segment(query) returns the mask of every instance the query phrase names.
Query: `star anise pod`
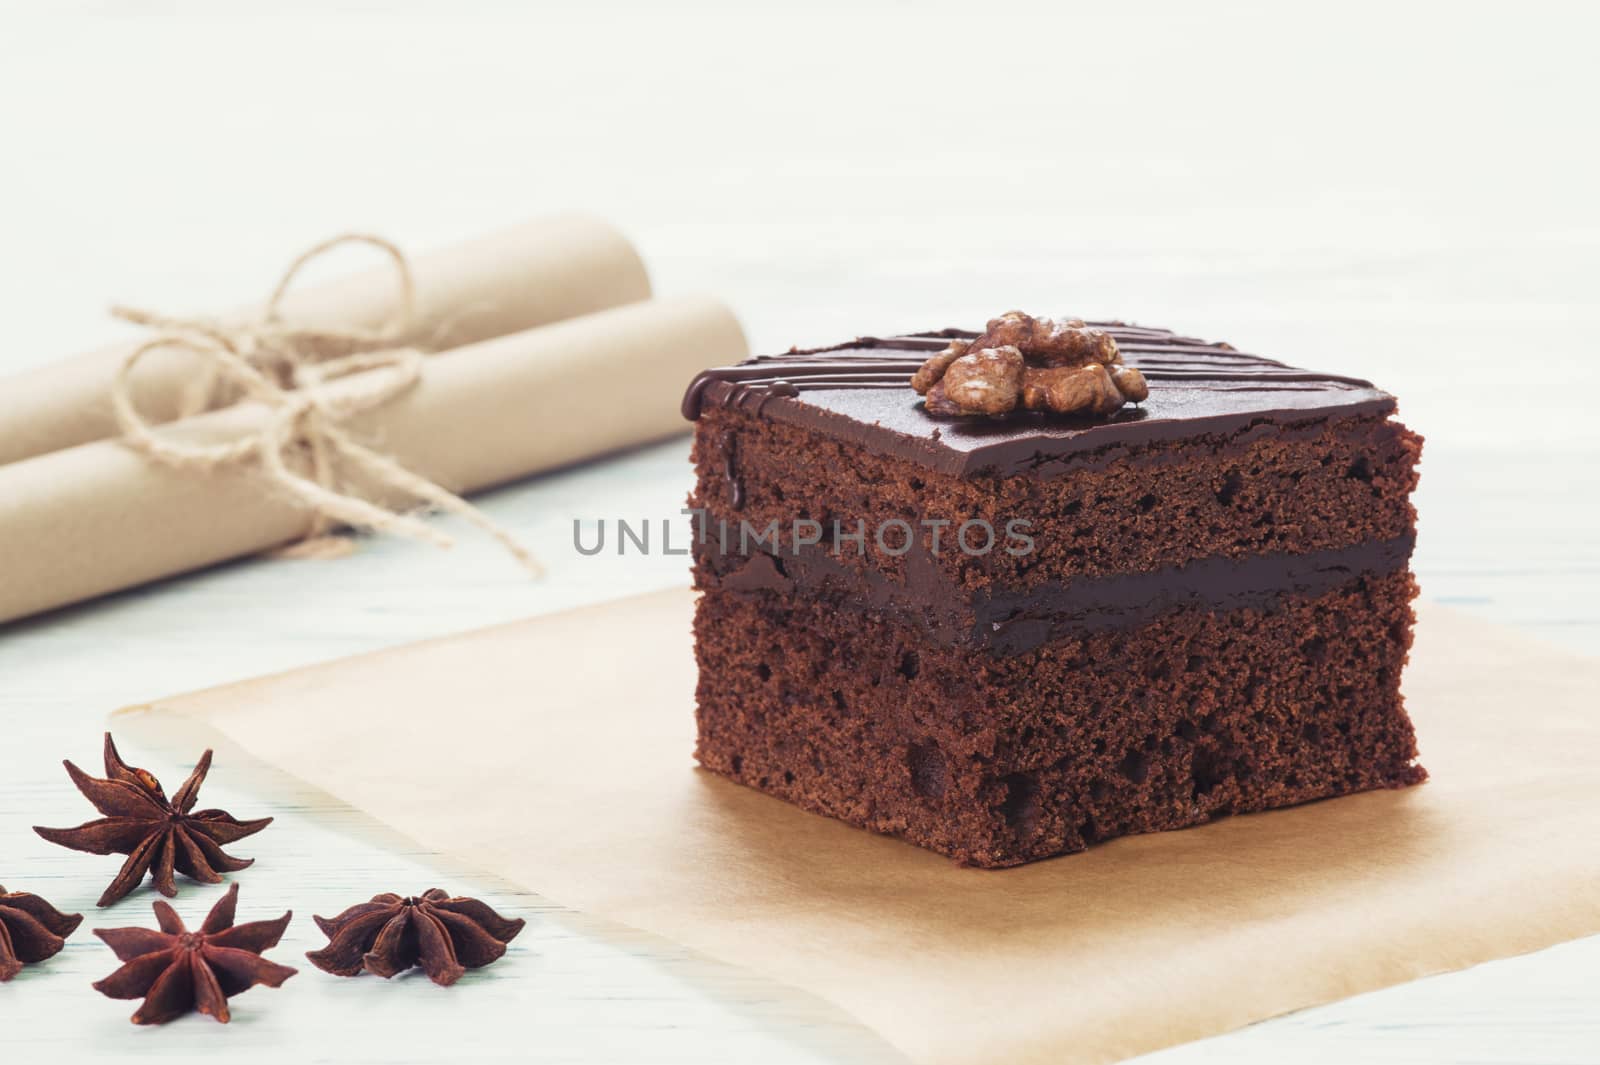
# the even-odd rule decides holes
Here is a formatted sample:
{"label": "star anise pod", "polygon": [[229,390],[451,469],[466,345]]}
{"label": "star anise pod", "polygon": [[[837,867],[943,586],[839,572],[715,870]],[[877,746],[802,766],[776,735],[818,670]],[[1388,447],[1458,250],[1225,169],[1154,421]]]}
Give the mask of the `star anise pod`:
{"label": "star anise pod", "polygon": [[277,988],[298,970],[263,959],[260,954],[278,943],[292,917],[292,911],[277,920],[234,925],[239,887],[234,883],[224,897],[215,904],[198,932],[189,932],[172,907],[162,899],[152,903],[160,931],[136,927],[93,930],[125,964],[92,987],[114,999],[145,999],[131,1019],[135,1024],[163,1024],[191,1011],[207,1014],[226,1024],[232,1017],[227,1000],[258,984]]}
{"label": "star anise pod", "polygon": [[479,968],[499,959],[526,924],[522,919],[506,919],[478,899],[448,896],[443,890],[433,888],[418,898],[382,893],[367,903],[353,906],[332,919],[313,917],[330,942],[327,947],[306,955],[318,968],[338,976],[355,976],[364,970],[388,978],[419,965],[436,984],[451,986],[470,968]]}
{"label": "star anise pod", "polygon": [[135,890],[148,871],[157,890],[169,897],[177,895],[174,870],[203,883],[221,883],[220,871],[235,872],[253,864],[253,860],[232,858],[221,847],[253,834],[270,824],[272,817],[241,822],[219,809],[191,812],[212,761],[212,751],[206,750],[190,777],[170,801],[156,778],[145,770],[127,765],[117,751],[109,732],[103,745],[106,779],[92,778],[69,761],[63,762],[74,784],[105,817],[71,829],[34,828],[35,832],[48,841],[76,850],[97,854],[121,853],[130,856],[96,904],[104,908]]}
{"label": "star anise pod", "polygon": [[6,982],[19,973],[26,964],[34,964],[52,957],[63,949],[66,938],[75,931],[83,919],[79,914],[62,914],[42,898],[28,893],[8,893],[0,886],[0,982]]}

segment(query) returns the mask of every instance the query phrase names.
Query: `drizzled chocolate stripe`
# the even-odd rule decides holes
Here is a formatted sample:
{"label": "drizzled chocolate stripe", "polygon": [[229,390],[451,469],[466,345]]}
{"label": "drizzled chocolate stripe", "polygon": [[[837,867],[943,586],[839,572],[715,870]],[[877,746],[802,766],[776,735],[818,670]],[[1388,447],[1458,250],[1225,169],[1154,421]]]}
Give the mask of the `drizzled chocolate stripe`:
{"label": "drizzled chocolate stripe", "polygon": [[[950,329],[889,337],[865,337],[837,346],[753,358],[737,365],[706,370],[691,383],[683,399],[682,412],[690,421],[698,418],[711,384],[728,385],[721,402],[733,407],[759,410],[769,399],[796,396],[806,391],[909,388],[909,378],[930,354],[943,349],[951,339],[970,339],[979,335],[973,331]],[[1092,322],[1088,325],[1111,332],[1129,365],[1140,370],[1156,392],[1172,387],[1214,384],[1220,392],[1303,392],[1324,389],[1372,389],[1371,383],[1358,378],[1301,370],[1277,361],[1159,329],[1131,326],[1118,322]]]}

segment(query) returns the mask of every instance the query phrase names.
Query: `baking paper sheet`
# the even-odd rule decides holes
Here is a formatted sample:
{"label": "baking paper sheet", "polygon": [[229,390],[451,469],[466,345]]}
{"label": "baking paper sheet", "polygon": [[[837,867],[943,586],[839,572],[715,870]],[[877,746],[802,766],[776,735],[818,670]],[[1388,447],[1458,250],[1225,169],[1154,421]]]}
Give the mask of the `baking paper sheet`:
{"label": "baking paper sheet", "polygon": [[1114,841],[1081,854],[1000,872],[962,869],[933,854],[815,816],[694,769],[690,592],[674,590],[158,702],[151,711],[188,717],[419,840],[564,904],[635,926],[805,989],[845,1008],[919,1063],[1105,1062],[1224,1031],[1288,1011],[1600,932],[1600,663],[1567,655],[1438,607],[1424,607],[1405,687],[1431,781],[1410,791],[1370,793],[1173,832]]}

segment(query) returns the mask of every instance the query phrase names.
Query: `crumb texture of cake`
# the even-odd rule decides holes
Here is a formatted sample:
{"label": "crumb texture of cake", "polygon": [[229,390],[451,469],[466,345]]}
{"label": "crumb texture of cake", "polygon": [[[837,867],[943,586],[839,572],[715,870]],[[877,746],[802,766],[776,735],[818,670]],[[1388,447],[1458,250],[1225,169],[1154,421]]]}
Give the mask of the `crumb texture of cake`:
{"label": "crumb texture of cake", "polygon": [[[908,376],[951,340],[975,336],[951,329],[756,360],[702,375],[684,398],[695,421],[695,544],[698,759],[703,768],[825,816],[901,838],[975,867],[1003,867],[1077,851],[1109,839],[1425,780],[1399,683],[1412,637],[1414,488],[1422,439],[1393,418],[1394,399],[1365,381],[1301,370],[1160,330],[1093,322],[1149,381],[1148,400],[1099,421],[1018,411],[993,419],[944,419],[924,410]],[[1025,522],[1026,550],[997,548],[994,532]],[[989,549],[974,552],[954,532],[965,525],[988,530]]]}
{"label": "crumb texture of cake", "polygon": [[940,649],[902,626],[814,601],[755,595],[703,596],[695,619],[701,683],[697,758],[708,769],[851,824],[906,838],[970,865],[1003,866],[1082,849],[1103,839],[1204,823],[1218,817],[1423,780],[1412,730],[1394,689],[1409,647],[1413,582],[1404,572],[1353,582],[1317,598],[1289,597],[1272,611],[1181,610],[1125,632],[1088,633],[1018,656]]}
{"label": "crumb texture of cake", "polygon": [[[829,539],[835,530],[877,529],[890,520],[908,520],[917,534],[919,552],[932,554],[935,527],[947,547],[964,521],[978,521],[998,530],[1014,519],[1026,519],[1035,547],[1029,554],[940,552],[936,563],[947,578],[968,589],[998,586],[1013,589],[1072,577],[1151,569],[1214,556],[1237,558],[1278,551],[1298,554],[1402,536],[1415,526],[1410,495],[1416,484],[1421,437],[1379,416],[1326,422],[1288,431],[1259,426],[1230,436],[1162,442],[1083,465],[1067,476],[977,474],[961,478],[928,470],[907,459],[868,453],[821,432],[769,421],[739,410],[713,410],[699,420],[692,458],[698,475],[692,505],[703,509],[712,525],[746,523],[758,530],[776,522],[780,538],[790,541],[795,519],[815,519]],[[847,549],[835,555],[847,568],[877,570],[901,580],[912,555]]]}

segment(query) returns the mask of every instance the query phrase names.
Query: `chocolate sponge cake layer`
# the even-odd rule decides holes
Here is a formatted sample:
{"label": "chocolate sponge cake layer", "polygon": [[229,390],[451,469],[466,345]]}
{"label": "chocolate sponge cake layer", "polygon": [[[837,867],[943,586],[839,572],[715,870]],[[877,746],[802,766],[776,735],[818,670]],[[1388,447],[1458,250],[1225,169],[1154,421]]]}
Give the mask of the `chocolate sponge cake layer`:
{"label": "chocolate sponge cake layer", "polygon": [[761,358],[701,374],[685,395],[685,413],[696,420],[695,467],[698,694],[698,759],[704,768],[853,825],[893,834],[971,865],[999,867],[1080,850],[1102,840],[1425,779],[1398,687],[1411,633],[1413,505],[1421,438],[1394,419],[1395,399],[1365,381],[1309,371],[1159,330],[1102,322],[1149,388],[1147,401],[1098,420],[1018,411],[995,419],[931,415],[907,378],[961,330],[859,340],[833,348]]}
{"label": "chocolate sponge cake layer", "polygon": [[[908,596],[937,582],[940,595],[1016,595],[1080,578],[1152,570],[1210,558],[1241,560],[1263,555],[1304,554],[1409,536],[1416,518],[1410,499],[1422,440],[1396,423],[1374,416],[1289,424],[1261,423],[1232,434],[1117,448],[1114,460],[1099,455],[1067,477],[979,471],[960,477],[929,470],[901,456],[869,453],[814,429],[776,423],[737,409],[710,410],[698,421],[693,456],[698,478],[692,504],[703,511],[706,530],[697,559],[705,579],[742,564],[743,551],[721,551],[717,530],[745,523],[755,532],[776,526],[783,554],[794,554],[795,521],[813,520],[821,526],[824,550],[840,568],[869,580],[880,575],[907,587]],[[1025,554],[1010,554],[999,545],[982,555],[963,552],[956,541],[959,527],[973,520],[1000,534],[1011,522],[1022,521],[1033,548]],[[833,544],[836,531],[877,530],[896,520],[911,524],[917,542],[902,555],[878,549],[875,542]],[[968,543],[982,545],[975,531]]]}
{"label": "chocolate sponge cake layer", "polygon": [[1025,654],[1004,657],[932,643],[919,631],[814,598],[713,591],[701,597],[695,623],[700,672],[697,758],[705,768],[849,824],[899,836],[970,865],[998,867],[1076,851],[1111,837],[1195,825],[1220,817],[1423,780],[1412,730],[1396,688],[1410,642],[1412,578],[1404,571],[1356,579],[1316,597],[1289,596],[1269,610],[1178,609],[1140,626],[1065,637]]}

